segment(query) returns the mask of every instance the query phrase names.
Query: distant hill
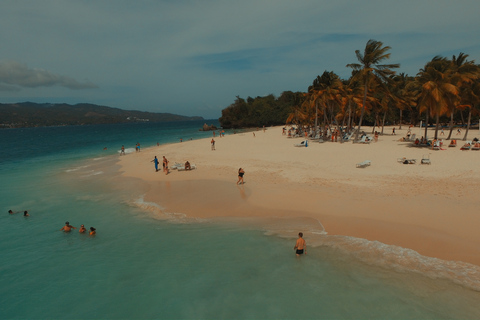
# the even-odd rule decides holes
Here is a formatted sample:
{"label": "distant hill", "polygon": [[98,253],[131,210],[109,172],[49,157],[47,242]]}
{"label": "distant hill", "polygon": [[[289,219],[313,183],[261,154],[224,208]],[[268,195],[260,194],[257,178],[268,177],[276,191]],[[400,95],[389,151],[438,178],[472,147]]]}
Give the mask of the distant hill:
{"label": "distant hill", "polygon": [[180,121],[203,120],[203,117],[196,116],[192,117],[184,116],[168,113],[157,113],[129,110],[125,110],[91,104],[78,104],[74,105],[64,104],[41,104],[29,102],[9,104],[0,104],[0,127],[5,128],[51,126],[74,125],[107,124],[133,122],[157,122]]}

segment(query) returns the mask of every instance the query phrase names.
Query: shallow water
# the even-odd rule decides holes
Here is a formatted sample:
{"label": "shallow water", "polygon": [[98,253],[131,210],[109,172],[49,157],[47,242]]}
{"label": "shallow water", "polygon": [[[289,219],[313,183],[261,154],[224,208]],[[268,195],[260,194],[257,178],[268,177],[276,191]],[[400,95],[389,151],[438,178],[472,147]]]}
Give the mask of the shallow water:
{"label": "shallow water", "polygon": [[[115,185],[118,173],[112,163],[120,145],[132,146],[139,140],[144,146],[177,141],[179,131],[195,138],[210,135],[198,132],[199,124],[190,123],[181,128],[149,125],[120,126],[64,127],[35,134],[27,129],[0,130],[0,145],[4,151],[15,145],[15,151],[0,160],[0,176],[4,182],[0,188],[2,231],[0,235],[0,319],[98,318],[150,319],[154,318],[171,319],[316,318],[341,319],[469,319],[480,318],[480,294],[468,285],[433,270],[408,265],[399,267],[402,249],[353,238],[338,238],[310,230],[307,240],[311,246],[306,257],[296,258],[293,252],[294,233],[289,234],[282,223],[256,227],[232,221],[191,220],[179,215],[170,215],[164,220],[158,207],[141,204],[142,189],[133,192]],[[81,235],[75,230],[69,234],[59,231],[66,220],[78,228],[82,224],[97,227],[97,236]],[[29,210],[31,216],[26,218],[21,214],[9,215],[7,210]],[[430,263],[442,265],[441,260]]]}

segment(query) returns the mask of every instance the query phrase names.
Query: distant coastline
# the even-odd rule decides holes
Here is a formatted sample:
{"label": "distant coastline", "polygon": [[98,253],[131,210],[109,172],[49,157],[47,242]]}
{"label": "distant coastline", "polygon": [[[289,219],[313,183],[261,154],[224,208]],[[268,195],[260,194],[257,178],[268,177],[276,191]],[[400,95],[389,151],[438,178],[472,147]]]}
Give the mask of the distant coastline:
{"label": "distant coastline", "polygon": [[30,102],[21,102],[23,103],[4,104],[0,103],[0,128],[14,128],[35,127],[58,126],[81,125],[104,124],[139,122],[159,122],[204,120],[204,118],[199,116],[186,116],[167,113],[157,113],[132,110],[125,110],[92,104],[81,104],[71,105],[63,103],[59,104],[54,104],[46,103],[42,104]]}

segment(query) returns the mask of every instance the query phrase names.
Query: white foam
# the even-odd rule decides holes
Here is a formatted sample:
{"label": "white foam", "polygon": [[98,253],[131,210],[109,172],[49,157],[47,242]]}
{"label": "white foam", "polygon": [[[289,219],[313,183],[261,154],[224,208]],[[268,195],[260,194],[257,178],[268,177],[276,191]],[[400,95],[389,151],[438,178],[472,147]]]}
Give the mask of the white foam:
{"label": "white foam", "polygon": [[380,242],[345,236],[336,236],[322,235],[309,241],[310,245],[315,246],[326,246],[335,249],[352,256],[366,264],[394,270],[398,272],[406,273],[411,272],[423,275],[433,279],[446,279],[465,287],[472,289],[476,291],[480,291],[480,267],[469,263],[458,261],[448,261],[436,258],[424,256],[413,250],[393,245],[388,245]]}
{"label": "white foam", "polygon": [[73,172],[89,167],[88,165],[84,165],[86,166],[81,166],[70,169],[65,170],[65,172]]}
{"label": "white foam", "polygon": [[156,203],[144,201],[144,196],[141,196],[140,198],[134,201],[134,205],[150,213],[153,218],[161,220],[167,220],[174,223],[193,223],[204,222],[209,221],[205,219],[187,217],[187,214],[171,212],[166,212],[165,208]]}
{"label": "white foam", "polygon": [[[135,152],[135,148],[125,148],[125,154],[133,153]],[[120,154],[121,152],[121,150],[116,151]]]}

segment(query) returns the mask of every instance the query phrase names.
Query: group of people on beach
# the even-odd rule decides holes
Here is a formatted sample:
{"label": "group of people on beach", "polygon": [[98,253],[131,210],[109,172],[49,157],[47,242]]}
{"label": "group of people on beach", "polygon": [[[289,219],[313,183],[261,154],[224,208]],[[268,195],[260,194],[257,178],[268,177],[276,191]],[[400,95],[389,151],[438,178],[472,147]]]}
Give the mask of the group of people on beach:
{"label": "group of people on beach", "polygon": [[[168,170],[168,165],[169,161],[167,160],[165,156],[163,156],[163,171],[166,175],[170,172]],[[159,170],[158,168],[159,162],[157,156],[155,156],[153,160],[150,162],[154,162],[156,172],[160,171]]]}
{"label": "group of people on beach", "polygon": [[[9,210],[8,212],[9,214],[13,214],[20,213],[12,210]],[[29,216],[28,210],[27,212],[26,209],[23,213],[24,216],[27,217]]]}
{"label": "group of people on beach", "polygon": [[[64,226],[59,230],[62,231],[69,233],[67,232],[71,232],[72,229],[77,229],[77,228],[69,224],[69,222],[67,221]],[[78,232],[83,234],[87,232],[87,230],[83,224],[82,224]],[[89,235],[93,236],[96,235],[96,230],[94,227],[90,227]]]}

